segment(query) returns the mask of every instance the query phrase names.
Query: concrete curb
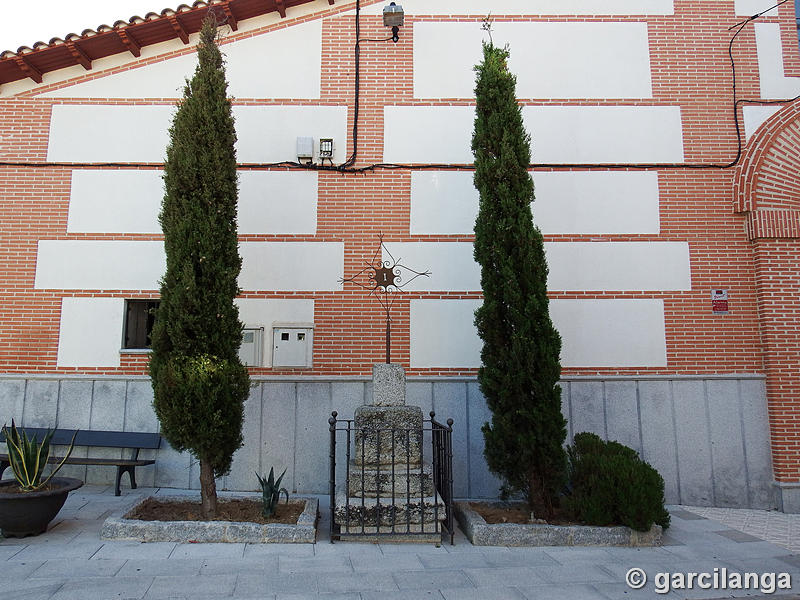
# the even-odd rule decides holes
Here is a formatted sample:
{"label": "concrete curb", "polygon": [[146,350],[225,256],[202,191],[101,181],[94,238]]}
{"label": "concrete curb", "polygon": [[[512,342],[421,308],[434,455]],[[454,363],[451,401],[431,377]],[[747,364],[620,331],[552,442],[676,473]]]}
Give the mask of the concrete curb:
{"label": "concrete curb", "polygon": [[[304,510],[300,515],[296,524],[262,524],[242,522],[210,521],[145,521],[124,518],[127,514],[148,498],[139,498],[127,508],[107,518],[103,524],[100,535],[102,540],[134,540],[144,542],[154,542],[161,541],[185,543],[189,542],[212,543],[316,543],[316,527],[319,501],[315,498],[294,497],[305,502]],[[171,500],[197,500],[197,496],[169,496]]]}
{"label": "concrete curb", "polygon": [[489,524],[476,512],[470,508],[468,502],[454,502],[454,508],[456,516],[467,538],[476,546],[631,546],[636,547],[661,545],[662,528],[655,524],[648,532],[639,532],[623,526],[608,527],[586,526],[565,526],[541,524]]}

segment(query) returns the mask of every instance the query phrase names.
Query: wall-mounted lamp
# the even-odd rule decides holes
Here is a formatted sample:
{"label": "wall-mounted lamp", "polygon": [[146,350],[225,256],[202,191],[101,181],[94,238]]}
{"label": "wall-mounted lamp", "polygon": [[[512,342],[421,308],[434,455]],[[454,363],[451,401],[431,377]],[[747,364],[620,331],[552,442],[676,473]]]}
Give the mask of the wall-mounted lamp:
{"label": "wall-mounted lamp", "polygon": [[384,26],[392,28],[392,41],[397,43],[399,39],[399,27],[404,25],[404,12],[402,6],[398,5],[394,2],[391,3],[383,8],[383,18]]}

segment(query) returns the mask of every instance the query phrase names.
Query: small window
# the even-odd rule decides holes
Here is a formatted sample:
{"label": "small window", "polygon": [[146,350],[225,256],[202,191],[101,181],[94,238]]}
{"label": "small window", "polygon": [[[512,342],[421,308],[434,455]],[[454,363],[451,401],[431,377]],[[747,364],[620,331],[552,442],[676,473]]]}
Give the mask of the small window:
{"label": "small window", "polygon": [[126,310],[125,327],[123,345],[123,349],[149,349],[151,346],[151,335],[155,318],[155,312],[159,305],[159,300],[128,300],[126,303]]}

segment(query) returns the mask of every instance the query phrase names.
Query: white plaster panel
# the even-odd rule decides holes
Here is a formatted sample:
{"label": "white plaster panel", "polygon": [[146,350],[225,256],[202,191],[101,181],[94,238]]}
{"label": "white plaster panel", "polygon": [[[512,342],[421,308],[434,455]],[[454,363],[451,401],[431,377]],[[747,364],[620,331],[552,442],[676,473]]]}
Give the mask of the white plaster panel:
{"label": "white plaster panel", "polygon": [[777,0],[735,0],[735,11],[736,15],[746,16],[750,16],[761,13],[775,7]]}
{"label": "white plaster panel", "polygon": [[[161,233],[158,217],[164,192],[161,170],[75,170],[73,173],[67,231],[93,233]],[[238,231],[247,234],[312,234],[316,233],[318,174],[313,172],[241,171],[239,175]]]}
{"label": "white plaster panel", "polygon": [[71,189],[67,228],[67,232],[104,233],[102,232],[151,233],[162,231],[158,222],[158,215],[164,192],[161,170],[109,170],[77,169],[72,171]]}
{"label": "white plaster panel", "polygon": [[[613,299],[609,300],[550,300],[550,316],[562,339],[561,365],[567,367],[663,367],[667,366],[663,300],[630,300]],[[412,300],[410,304],[410,359],[412,368],[453,367],[479,367],[482,344],[474,325],[474,312],[481,304],[482,300]]]}
{"label": "white plaster panel", "polygon": [[561,362],[563,366],[576,367],[667,367],[666,339],[663,301],[654,299],[611,299],[607,300],[557,300],[549,302],[551,318],[562,339]]}
{"label": "white plaster panel", "polygon": [[240,162],[277,162],[297,160],[296,137],[313,137],[315,141],[314,148],[314,159],[318,160],[319,138],[334,138],[333,163],[343,163],[347,157],[347,106],[239,106],[234,108],[234,113],[238,138],[237,147],[237,157]]}
{"label": "white plaster panel", "polygon": [[[674,15],[673,0],[493,0],[490,7],[492,15],[664,15]],[[402,5],[406,15],[466,15],[487,16],[487,3],[483,0],[403,0]],[[381,15],[384,4],[380,3],[363,8],[362,13],[370,15]]]}
{"label": "white plaster panel", "polygon": [[246,328],[264,328],[264,334],[262,338],[262,354],[264,361],[264,366],[272,366],[272,333],[271,329],[274,323],[278,322],[285,323],[289,322],[314,323],[314,301],[310,299],[263,299],[239,298],[234,301],[239,310],[239,318]]}
{"label": "white plaster panel", "polygon": [[786,77],[784,73],[783,52],[781,44],[781,33],[779,24],[765,23],[754,23],[759,70],[761,97],[767,99],[792,98],[800,94],[800,77]]}
{"label": "white plaster panel", "polygon": [[591,290],[604,291],[627,290],[691,290],[691,280],[688,242],[558,242],[544,244],[549,268],[548,290]]}
{"label": "white plaster panel", "polygon": [[428,300],[412,299],[410,303],[410,363],[412,368],[443,367],[454,367],[475,368],[481,365],[480,354],[482,344],[474,324],[474,312],[482,304],[482,300]]}
{"label": "white plaster panel", "polygon": [[[226,59],[226,72],[229,83],[228,92],[234,98],[301,98],[314,99],[320,97],[322,30],[321,20],[316,20],[244,39],[229,44],[221,43],[220,48]],[[99,78],[42,94],[46,97],[103,98],[182,98],[186,78],[191,78],[197,64],[197,54],[193,53]],[[269,76],[252,76],[263,71],[264,57],[277,57],[281,60],[269,60]]]}
{"label": "white plaster panel", "polygon": [[338,242],[242,242],[239,250],[243,260],[242,270],[239,279],[239,286],[245,290],[308,291],[318,290],[333,291],[342,289],[341,279],[343,275],[344,263],[344,245]]}
{"label": "white plaster panel", "polygon": [[[540,164],[657,163],[678,163],[683,161],[683,142],[680,106],[527,106],[522,109],[526,127],[532,136],[534,149],[533,162]],[[384,161],[392,163],[472,163],[471,138],[474,126],[474,108],[469,106],[387,106],[384,110]]]}
{"label": "white plaster panel", "polygon": [[241,171],[239,175],[238,224],[238,233],[293,234],[315,234],[317,221],[318,177],[316,172],[248,171]]}
{"label": "white plaster panel", "polygon": [[[660,229],[658,175],[653,172],[538,172],[533,174],[536,198],[532,205],[534,221],[544,234],[656,234]],[[478,212],[479,196],[473,184],[473,173],[464,171],[414,171],[411,180],[411,210],[410,233],[415,234],[472,234]]]}
{"label": "white plaster panel", "polygon": [[89,289],[112,290],[159,290],[159,280],[165,271],[166,263],[162,241],[41,240],[38,244],[35,289]]}
{"label": "white plaster panel", "polygon": [[[652,92],[647,23],[641,22],[616,23],[612,22],[581,23],[569,22],[498,22],[493,24],[492,37],[498,47],[509,46],[511,51],[509,69],[517,76],[516,95],[521,98],[651,98]],[[482,41],[488,37],[479,22],[422,22],[414,24],[414,96],[420,98],[474,98],[475,75],[474,66],[482,60]],[[534,60],[530,58],[547,56],[547,60]]]}
{"label": "white plaster panel", "polygon": [[533,159],[535,163],[679,163],[684,160],[682,126],[680,106],[543,106],[539,107],[523,107],[523,116],[527,129],[532,134],[534,152]]}
{"label": "white plaster panel", "polygon": [[[549,268],[548,289],[552,291],[634,291],[691,290],[691,281],[688,244],[683,242],[551,242],[544,245]],[[384,245],[395,260],[418,271],[431,270],[431,277],[420,277],[408,283],[403,289],[411,291],[480,291],[480,269],[473,257],[473,244],[468,242],[422,242],[394,243],[388,242]],[[392,260],[385,253],[384,260]]]}
{"label": "white plaster panel", "polygon": [[164,160],[169,136],[168,131],[175,110],[174,106],[114,105],[54,105],[52,112],[47,160],[57,162],[160,162]]}
{"label": "white plaster panel", "polygon": [[62,304],[57,359],[57,367],[118,367],[120,363],[119,354],[122,340],[124,311],[124,298],[62,298]]}
{"label": "white plaster panel", "polygon": [[780,110],[781,105],[744,105],[743,109],[744,127],[746,140],[749,140],[751,137],[767,119]]}
{"label": "white plaster panel", "polygon": [[[175,108],[171,106],[115,105],[55,105],[51,120],[48,160],[68,162],[161,162],[165,159],[169,128]],[[344,162],[347,154],[346,132],[347,126],[347,108],[343,106],[235,106],[233,110],[238,138],[236,149],[239,162],[270,162],[297,161],[296,138],[300,136],[313,136],[318,144],[319,138],[330,137],[335,139],[333,162]]]}

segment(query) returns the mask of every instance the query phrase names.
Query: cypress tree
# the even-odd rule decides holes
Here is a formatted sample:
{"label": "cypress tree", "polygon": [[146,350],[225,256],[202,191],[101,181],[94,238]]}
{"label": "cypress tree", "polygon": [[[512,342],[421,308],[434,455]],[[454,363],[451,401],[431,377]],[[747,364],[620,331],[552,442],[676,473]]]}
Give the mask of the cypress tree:
{"label": "cypress tree", "polygon": [[164,436],[176,450],[188,450],[199,462],[203,513],[205,518],[214,518],[217,507],[215,478],[229,472],[234,452],[242,445],[243,404],[249,392],[249,375],[237,356],[243,332],[233,300],[239,293],[237,281],[241,266],[238,245],[236,218],[238,188],[235,149],[236,136],[222,56],[216,44],[216,22],[208,16],[203,23],[198,50],[199,63],[192,79],[187,81],[171,127],[164,172],[165,193],[159,218],[163,230],[167,270],[161,281],[161,299],[152,335],[152,353],[149,366],[154,392],[154,406]]}
{"label": "cypress tree", "polygon": [[474,183],[480,195],[479,213],[475,225],[474,257],[481,267],[483,304],[475,313],[475,323],[483,344],[478,382],[492,414],[491,423],[484,423],[485,455],[489,468],[504,481],[501,495],[523,494],[531,509],[542,507],[552,516],[553,507],[566,476],[566,457],[563,446],[566,436],[566,422],[562,414],[559,381],[561,340],[549,317],[546,285],[548,272],[541,233],[533,222],[530,205],[534,198],[533,182],[527,170],[530,160],[530,137],[524,129],[521,111],[515,96],[516,79],[507,66],[508,50],[497,48],[490,42],[483,45],[483,60],[476,68],[476,117],[472,145],[475,161]]}

